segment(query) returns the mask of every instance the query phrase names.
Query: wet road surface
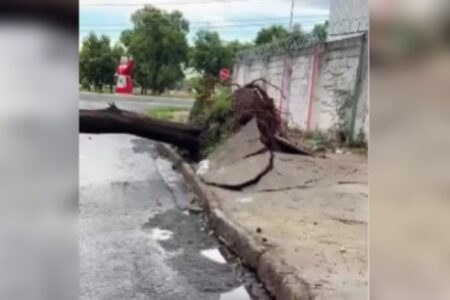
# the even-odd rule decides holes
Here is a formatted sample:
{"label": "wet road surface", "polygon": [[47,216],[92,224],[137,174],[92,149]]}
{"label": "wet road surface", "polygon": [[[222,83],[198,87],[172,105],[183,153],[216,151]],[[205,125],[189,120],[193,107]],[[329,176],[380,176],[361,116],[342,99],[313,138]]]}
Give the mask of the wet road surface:
{"label": "wet road surface", "polygon": [[182,180],[181,175],[172,170],[172,165],[158,155],[153,142],[126,135],[80,135],[80,231],[79,235],[80,247],[80,299],[88,299],[123,300],[127,299],[176,300],[201,300],[205,299],[238,300],[251,299],[242,285],[243,277],[233,265],[227,264],[217,250],[218,244],[206,227],[201,215],[190,213],[187,208],[193,196]]}

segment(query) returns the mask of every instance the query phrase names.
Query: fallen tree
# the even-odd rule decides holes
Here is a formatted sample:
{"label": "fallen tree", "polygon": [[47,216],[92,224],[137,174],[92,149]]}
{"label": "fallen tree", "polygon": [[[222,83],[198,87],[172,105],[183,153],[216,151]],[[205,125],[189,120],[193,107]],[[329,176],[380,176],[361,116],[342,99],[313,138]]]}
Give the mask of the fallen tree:
{"label": "fallen tree", "polygon": [[[138,113],[119,109],[115,104],[110,104],[109,108],[97,110],[89,110],[81,109],[79,115],[79,133],[102,134],[130,134],[149,139],[171,144],[188,152],[190,159],[199,160],[202,152],[203,140],[207,138],[207,128],[201,129],[195,126],[152,118]],[[262,81],[278,89],[262,78],[257,80],[236,89],[231,96],[232,106],[232,118],[234,122],[234,129],[237,130],[252,119],[256,119],[261,141],[269,152],[281,152],[293,154],[312,155],[309,151],[289,141],[283,129],[280,113],[276,108],[273,99],[269,97],[265,90],[258,85],[256,81]]]}
{"label": "fallen tree", "polygon": [[201,145],[201,141],[200,137],[202,130],[198,128],[184,124],[167,121],[148,117],[142,114],[119,109],[115,104],[110,104],[109,108],[97,110],[91,110],[81,109],[79,112],[79,133],[102,134],[130,134],[149,139],[171,144],[187,151],[192,159],[199,159]]}

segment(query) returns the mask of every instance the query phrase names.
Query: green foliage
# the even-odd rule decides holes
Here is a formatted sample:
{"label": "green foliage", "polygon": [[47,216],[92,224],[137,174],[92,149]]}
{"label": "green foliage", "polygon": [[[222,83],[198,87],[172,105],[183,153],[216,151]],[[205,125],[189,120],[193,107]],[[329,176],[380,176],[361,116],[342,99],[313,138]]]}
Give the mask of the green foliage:
{"label": "green foliage", "polygon": [[199,88],[199,85],[201,81],[201,77],[195,76],[197,77],[186,78],[183,83],[183,89],[190,92],[197,92]]}
{"label": "green foliage", "polygon": [[218,87],[207,102],[203,97],[205,95],[201,89],[204,85],[200,83],[199,86],[200,89],[190,115],[190,123],[194,125],[206,128],[204,136],[204,139],[206,143],[204,149],[203,156],[207,156],[210,152],[214,150],[219,143],[230,133],[231,129],[232,112],[231,103],[231,90],[227,87]]}
{"label": "green foliage", "polygon": [[86,77],[84,77],[81,82],[81,87],[83,90],[90,91],[91,87],[89,81]]}
{"label": "green foliage", "polygon": [[323,23],[325,24],[316,24],[313,29],[312,33],[312,37],[316,40],[321,42],[325,42],[327,40],[328,32],[327,33],[328,27],[328,22]]}
{"label": "green foliage", "polygon": [[216,90],[216,91],[213,95],[213,102],[209,111],[208,120],[211,121],[221,123],[226,122],[231,115],[231,92],[229,87],[223,87]]}
{"label": "green foliage", "polygon": [[206,147],[204,153],[205,156],[212,152],[229,134],[231,130],[232,111],[231,106],[231,90],[228,88],[220,88],[213,94],[213,103],[207,114],[206,122],[207,126],[207,142]]}
{"label": "green foliage", "polygon": [[174,118],[174,114],[181,111],[185,111],[187,110],[183,108],[171,107],[156,107],[158,108],[153,108],[146,110],[145,114],[150,117],[159,119],[168,120],[173,120]]}
{"label": "green foliage", "polygon": [[121,42],[127,47],[129,54],[131,54],[136,62],[134,70],[134,78],[144,91],[151,89],[154,94],[160,94],[166,89],[172,87],[175,83],[183,78],[182,64],[187,63],[188,45],[186,36],[189,30],[189,25],[180,12],[176,11],[168,13],[147,4],[145,7],[137,11],[132,15],[133,29],[122,32],[121,37]]}
{"label": "green foliage", "polygon": [[279,40],[285,38],[289,36],[289,33],[287,29],[280,25],[273,25],[269,27],[261,29],[257,34],[257,36],[255,40],[255,45],[259,46],[260,45],[271,43],[277,40]]}
{"label": "green foliage", "polygon": [[226,44],[226,49],[227,57],[229,57],[229,65],[227,66],[231,71],[236,59],[236,57],[239,52],[252,48],[254,45],[250,43],[242,43],[236,40]]}
{"label": "green foliage", "polygon": [[302,35],[304,34],[303,27],[302,29],[301,24],[297,23],[293,25],[292,29],[292,33],[295,34]]}
{"label": "green foliage", "polygon": [[131,39],[132,37],[133,31],[129,29],[122,31],[120,36],[120,40],[123,45],[128,48],[129,47],[131,43]]}
{"label": "green foliage", "polygon": [[194,88],[195,89],[196,97],[195,101],[192,108],[189,117],[189,123],[196,126],[203,126],[206,124],[207,114],[207,106],[206,104],[208,99],[204,92],[204,87],[203,80],[199,80],[199,81]]}
{"label": "green foliage", "polygon": [[192,48],[191,55],[192,66],[200,73],[214,77],[218,75],[220,69],[226,67],[230,67],[232,58],[227,51],[217,32],[202,30],[198,31],[194,40],[194,47]]}
{"label": "green foliage", "polygon": [[120,58],[121,51],[119,47],[111,48],[110,44],[110,40],[107,36],[103,35],[99,37],[96,34],[92,33],[83,40],[79,57],[80,71],[80,78],[82,78],[85,86],[92,85],[94,86],[95,90],[101,92],[104,85],[114,85],[114,75],[116,66]]}
{"label": "green foliage", "polygon": [[237,40],[227,43],[226,45],[228,49],[231,53],[233,58],[235,57],[236,53],[253,47],[254,45],[251,43],[243,43]]}
{"label": "green foliage", "polygon": [[220,69],[225,68],[231,69],[233,66],[236,53],[244,49],[251,47],[253,45],[246,43],[242,43],[236,40],[228,43],[221,40],[220,36],[217,32],[204,30],[199,30],[194,39],[194,46],[190,48],[190,65],[195,68],[195,70],[206,76],[213,77],[217,77]]}

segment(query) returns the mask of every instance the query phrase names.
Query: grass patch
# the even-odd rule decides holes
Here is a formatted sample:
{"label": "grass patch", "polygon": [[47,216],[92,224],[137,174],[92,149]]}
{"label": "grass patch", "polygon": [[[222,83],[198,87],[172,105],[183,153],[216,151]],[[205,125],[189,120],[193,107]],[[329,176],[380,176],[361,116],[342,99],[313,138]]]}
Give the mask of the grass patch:
{"label": "grass patch", "polygon": [[206,129],[203,135],[204,142],[202,154],[203,158],[207,156],[212,152],[229,136],[231,129],[232,116],[231,97],[231,89],[228,87],[221,87],[216,89],[208,98],[202,90],[197,91],[197,96],[189,117],[190,124]]}
{"label": "grass patch", "polygon": [[190,93],[182,93],[175,92],[173,93],[164,93],[159,96],[160,97],[167,98],[184,99],[190,100],[194,100],[195,96],[194,94]]}
{"label": "grass patch", "polygon": [[[189,110],[184,108],[172,107],[154,107],[156,108],[151,108],[146,110],[145,113],[148,116],[154,118],[165,120],[185,123],[187,120],[189,114]],[[184,118],[182,117],[185,116]]]}

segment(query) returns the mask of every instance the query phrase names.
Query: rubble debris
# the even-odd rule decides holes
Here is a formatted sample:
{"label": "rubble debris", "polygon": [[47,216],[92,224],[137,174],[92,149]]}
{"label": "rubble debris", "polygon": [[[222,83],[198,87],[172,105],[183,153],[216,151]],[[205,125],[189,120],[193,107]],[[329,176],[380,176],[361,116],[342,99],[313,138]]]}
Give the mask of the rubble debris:
{"label": "rubble debris", "polygon": [[196,174],[197,175],[201,176],[205,174],[209,171],[210,166],[209,160],[202,160],[199,164],[197,169]]}

